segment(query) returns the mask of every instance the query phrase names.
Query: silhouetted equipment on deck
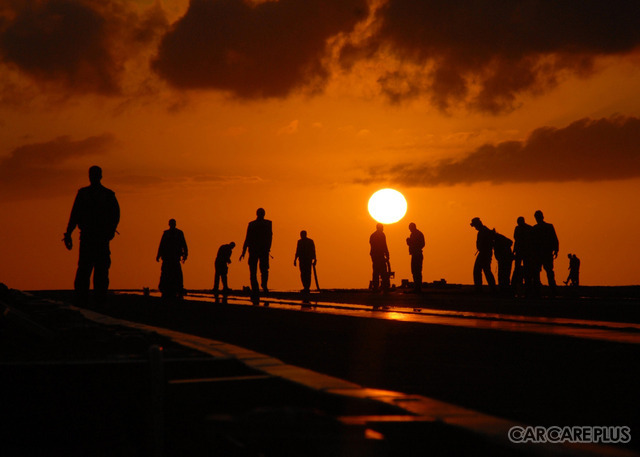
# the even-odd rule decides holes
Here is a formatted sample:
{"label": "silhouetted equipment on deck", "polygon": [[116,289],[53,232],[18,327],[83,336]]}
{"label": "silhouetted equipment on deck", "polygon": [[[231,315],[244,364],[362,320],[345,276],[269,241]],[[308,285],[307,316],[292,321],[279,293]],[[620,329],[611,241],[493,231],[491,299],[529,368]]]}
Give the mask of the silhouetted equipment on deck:
{"label": "silhouetted equipment on deck", "polygon": [[389,279],[395,278],[395,272],[393,272],[390,265],[390,262],[387,258],[386,264],[386,268],[387,272],[386,273]]}

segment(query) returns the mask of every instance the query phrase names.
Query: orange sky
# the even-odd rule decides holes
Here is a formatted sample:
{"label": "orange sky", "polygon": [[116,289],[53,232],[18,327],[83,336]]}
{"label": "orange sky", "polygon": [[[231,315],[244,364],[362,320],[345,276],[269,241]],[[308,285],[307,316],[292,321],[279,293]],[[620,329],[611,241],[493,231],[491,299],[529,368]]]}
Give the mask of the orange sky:
{"label": "orange sky", "polygon": [[371,275],[368,240],[376,225],[367,212],[367,199],[377,188],[394,187],[406,196],[409,210],[403,221],[385,228],[397,283],[410,275],[406,228],[413,220],[426,236],[424,280],[471,283],[476,231],[468,225],[473,216],[511,238],[518,215],[533,223],[533,212],[540,208],[561,238],[556,277],[566,279],[569,251],[582,258],[581,283],[592,285],[639,284],[640,258],[638,185],[640,181],[640,26],[635,1],[580,1],[578,14],[565,2],[484,2],[460,1],[453,6],[438,2],[342,0],[284,0],[264,2],[43,0],[0,5],[0,211],[2,215],[0,281],[19,289],[72,288],[78,249],[68,252],[61,241],[76,190],[88,184],[87,168],[96,163],[104,169],[103,184],[115,191],[123,211],[118,235],[112,243],[111,288],[157,287],[160,267],[154,260],[160,237],[171,217],[185,233],[191,256],[184,266],[186,288],[211,288],[213,281],[213,261],[219,245],[234,240],[238,245],[230,269],[230,287],[248,285],[248,264],[238,261],[246,227],[258,207],[264,207],[275,228],[270,281],[272,289],[300,289],[299,275],[292,262],[299,231],[305,228],[317,245],[319,285],[326,288],[366,288]]}

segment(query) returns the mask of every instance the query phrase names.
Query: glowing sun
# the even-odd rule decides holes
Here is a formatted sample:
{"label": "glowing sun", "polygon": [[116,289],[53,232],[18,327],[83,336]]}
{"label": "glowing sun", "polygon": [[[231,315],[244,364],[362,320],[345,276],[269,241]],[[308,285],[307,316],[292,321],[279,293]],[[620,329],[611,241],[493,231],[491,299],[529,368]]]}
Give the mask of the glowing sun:
{"label": "glowing sun", "polygon": [[399,192],[393,189],[385,188],[374,193],[369,200],[368,205],[368,209],[371,216],[378,222],[388,224],[397,222],[403,218],[407,210],[407,202],[403,195]]}

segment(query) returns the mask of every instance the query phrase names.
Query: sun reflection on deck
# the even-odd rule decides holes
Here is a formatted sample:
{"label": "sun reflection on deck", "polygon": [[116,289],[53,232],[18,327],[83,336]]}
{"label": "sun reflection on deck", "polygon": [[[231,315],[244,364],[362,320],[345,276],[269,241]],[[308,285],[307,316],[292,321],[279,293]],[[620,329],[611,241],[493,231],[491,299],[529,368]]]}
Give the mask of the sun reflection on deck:
{"label": "sun reflection on deck", "polygon": [[[417,309],[385,306],[384,308],[373,308],[368,305],[326,302],[315,302],[303,307],[301,301],[268,297],[263,297],[263,303],[274,309],[284,309],[294,311],[304,311],[312,313],[342,315],[365,318],[371,318],[429,325],[441,325],[510,332],[529,333],[536,333],[633,344],[640,344],[640,324],[574,319],[511,315],[505,314],[447,311],[427,308]],[[229,305],[254,306],[247,296],[228,296]],[[193,293],[184,298],[195,301],[214,302],[213,296],[201,293]]]}
{"label": "sun reflection on deck", "polygon": [[410,314],[399,312],[384,312],[384,317],[391,320],[406,321],[410,321],[412,316]]}

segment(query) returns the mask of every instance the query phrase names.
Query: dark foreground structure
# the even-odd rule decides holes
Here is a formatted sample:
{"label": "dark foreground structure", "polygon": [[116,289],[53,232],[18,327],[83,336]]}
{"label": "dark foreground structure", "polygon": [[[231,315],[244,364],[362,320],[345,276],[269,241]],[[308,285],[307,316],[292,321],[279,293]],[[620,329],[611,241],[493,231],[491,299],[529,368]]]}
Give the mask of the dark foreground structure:
{"label": "dark foreground structure", "polygon": [[[544,334],[536,317],[554,304],[538,302],[498,315],[493,314],[513,303],[477,299],[463,290],[434,291],[428,296],[440,306],[416,311],[416,296],[394,295],[388,297],[400,306],[385,309],[380,295],[350,291],[334,291],[319,295],[315,309],[302,308],[291,294],[270,294],[269,307],[252,305],[248,297],[231,297],[228,305],[215,304],[211,296],[191,292],[183,302],[170,303],[141,293],[110,295],[108,307],[98,312],[68,306],[71,291],[22,293],[5,289],[0,295],[2,310],[0,325],[0,440],[3,456],[59,455],[72,456],[128,455],[137,456],[292,456],[637,455],[638,441],[620,445],[516,444],[507,438],[513,426],[593,425],[630,427],[632,437],[639,436],[637,375],[634,368],[639,355],[638,298],[604,299],[611,305],[604,309],[597,297],[581,302],[577,299],[555,306],[557,327]],[[562,324],[579,312],[605,319]],[[457,308],[472,304],[482,312],[472,315]],[[628,322],[620,325],[616,313],[626,316]],[[517,324],[506,331],[499,322]],[[371,300],[380,305],[380,311],[372,311]],[[328,302],[330,297],[339,297],[338,304]]]}

